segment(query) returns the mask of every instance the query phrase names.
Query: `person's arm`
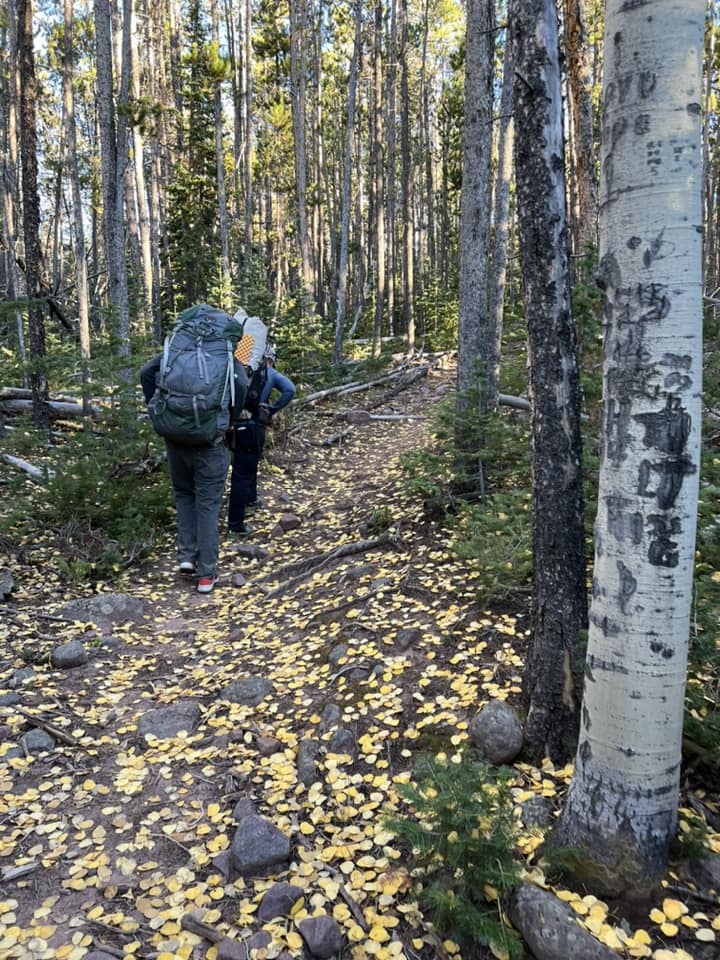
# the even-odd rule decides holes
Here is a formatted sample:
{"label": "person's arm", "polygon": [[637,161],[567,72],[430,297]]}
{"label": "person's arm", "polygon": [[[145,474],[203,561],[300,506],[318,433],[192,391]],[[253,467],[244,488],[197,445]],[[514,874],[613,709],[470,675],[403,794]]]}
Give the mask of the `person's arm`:
{"label": "person's arm", "polygon": [[157,386],[157,375],[160,369],[161,361],[161,355],[157,355],[141,367],[140,376],[140,380],[143,393],[146,404],[150,402]]}
{"label": "person's arm", "polygon": [[242,415],[249,385],[249,379],[245,368],[239,361],[235,360],[234,365],[235,391],[235,403],[231,413],[231,426],[234,426],[242,420]]}
{"label": "person's arm", "polygon": [[[292,400],[295,394],[295,386],[291,380],[279,373],[276,369],[271,367],[268,372],[266,385],[260,402],[268,404],[269,409],[271,414],[275,414],[288,405]],[[279,398],[273,403],[268,403],[269,397],[273,390],[277,390],[280,394]]]}

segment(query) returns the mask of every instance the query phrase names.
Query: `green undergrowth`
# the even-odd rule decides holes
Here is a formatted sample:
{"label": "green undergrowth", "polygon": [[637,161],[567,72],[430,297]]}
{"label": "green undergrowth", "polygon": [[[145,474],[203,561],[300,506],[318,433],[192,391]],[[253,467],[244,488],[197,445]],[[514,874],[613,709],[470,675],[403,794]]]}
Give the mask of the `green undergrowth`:
{"label": "green undergrowth", "polygon": [[524,953],[515,932],[505,924],[502,905],[519,881],[519,869],[513,857],[517,829],[509,783],[512,773],[501,768],[492,770],[466,754],[449,757],[442,753],[433,758],[422,758],[417,762],[414,781],[399,787],[401,795],[408,805],[407,815],[388,818],[386,824],[406,852],[409,871],[414,883],[412,891],[440,936],[449,936],[465,949],[480,944],[491,947],[495,954],[518,958]]}

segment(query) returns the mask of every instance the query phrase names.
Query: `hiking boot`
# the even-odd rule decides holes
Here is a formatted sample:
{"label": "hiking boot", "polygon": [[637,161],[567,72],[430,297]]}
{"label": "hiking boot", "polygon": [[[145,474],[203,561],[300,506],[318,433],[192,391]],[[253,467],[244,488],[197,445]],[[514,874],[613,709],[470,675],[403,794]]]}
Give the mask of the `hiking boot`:
{"label": "hiking boot", "polygon": [[218,581],[217,577],[214,576],[210,577],[202,577],[197,580],[197,592],[202,593],[211,593]]}
{"label": "hiking boot", "polygon": [[247,523],[243,523],[239,528],[234,529],[230,529],[228,532],[231,538],[239,538],[243,536],[250,536],[253,532],[253,527]]}
{"label": "hiking boot", "polygon": [[254,501],[246,505],[246,511],[251,511],[259,509],[264,507],[264,501],[258,498]]}
{"label": "hiking boot", "polygon": [[176,568],[176,571],[182,575],[186,576],[190,576],[194,575],[195,571],[195,564],[191,561],[187,560],[185,561],[181,561]]}

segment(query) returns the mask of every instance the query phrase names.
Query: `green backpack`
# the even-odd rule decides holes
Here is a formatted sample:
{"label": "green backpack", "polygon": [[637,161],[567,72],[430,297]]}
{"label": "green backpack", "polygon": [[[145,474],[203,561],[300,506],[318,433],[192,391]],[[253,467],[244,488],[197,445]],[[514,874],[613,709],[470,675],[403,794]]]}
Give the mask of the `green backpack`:
{"label": "green backpack", "polygon": [[242,409],[247,391],[247,378],[243,370],[236,383],[233,352],[243,333],[243,325],[222,311],[205,304],[198,304],[182,312],[171,334],[166,337],[155,392],[148,405],[149,415],[156,433],[180,445],[200,445],[214,443],[230,426],[232,408]]}

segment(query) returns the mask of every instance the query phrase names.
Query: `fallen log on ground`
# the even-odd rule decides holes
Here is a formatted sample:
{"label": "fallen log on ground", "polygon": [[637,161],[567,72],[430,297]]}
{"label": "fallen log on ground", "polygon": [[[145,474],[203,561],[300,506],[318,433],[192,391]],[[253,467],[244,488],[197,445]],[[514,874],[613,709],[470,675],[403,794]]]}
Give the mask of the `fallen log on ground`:
{"label": "fallen log on ground", "polygon": [[[49,400],[47,403],[51,418],[79,417],[83,415],[82,403],[56,400]],[[15,414],[30,411],[32,407],[32,399],[0,399],[0,413]],[[97,416],[100,412],[99,408],[90,405],[89,410],[90,415]]]}
{"label": "fallen log on ground", "polygon": [[[10,454],[3,454],[3,459],[13,466],[25,472],[33,479],[41,482],[46,480],[46,473],[22,458],[16,457]],[[52,471],[48,471],[47,475],[52,476]]]}

